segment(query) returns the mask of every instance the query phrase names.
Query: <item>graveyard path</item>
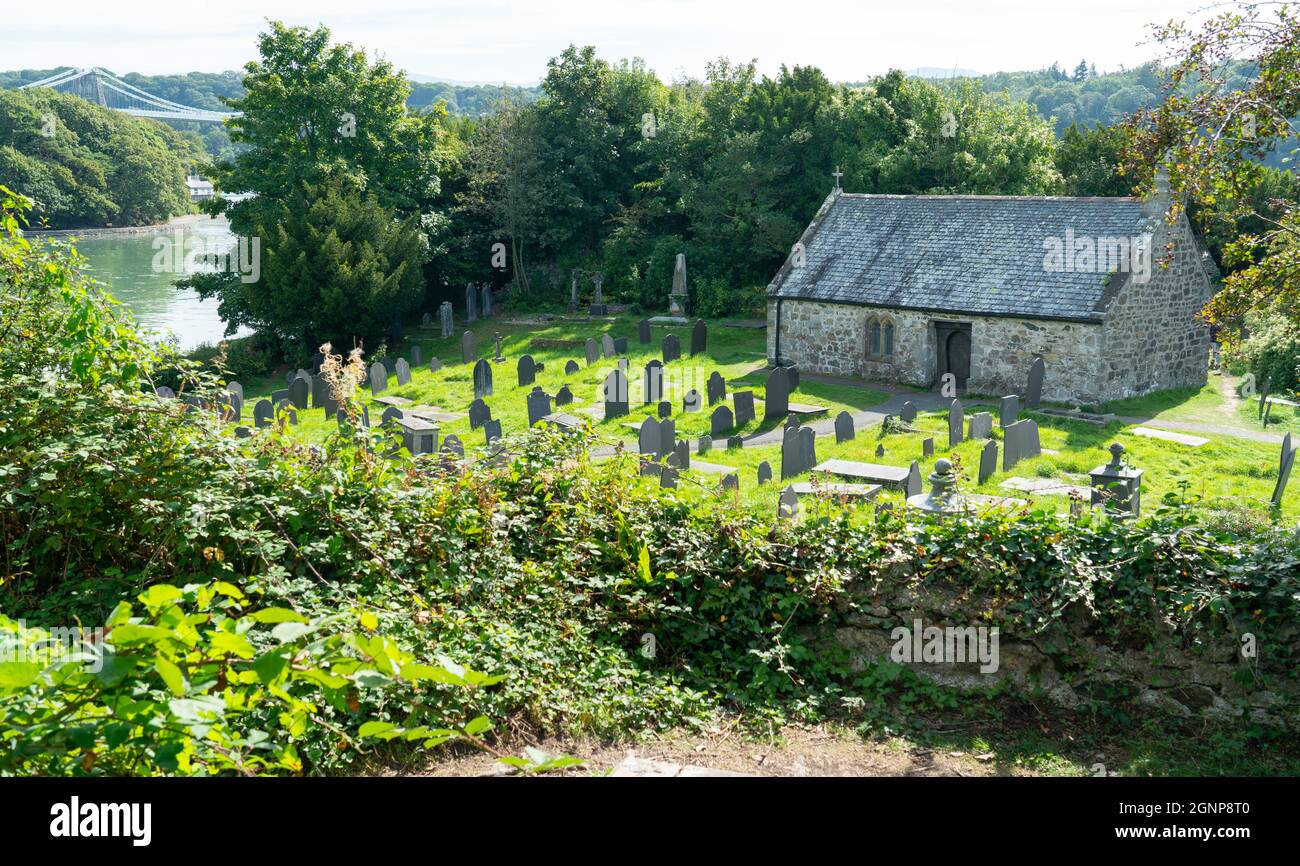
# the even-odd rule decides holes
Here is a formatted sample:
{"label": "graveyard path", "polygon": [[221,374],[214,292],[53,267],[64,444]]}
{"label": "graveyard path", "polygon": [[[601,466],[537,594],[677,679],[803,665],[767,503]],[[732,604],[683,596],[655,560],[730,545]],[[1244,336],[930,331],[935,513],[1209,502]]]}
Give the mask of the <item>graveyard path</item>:
{"label": "graveyard path", "polygon": [[1268,433],[1261,430],[1257,431],[1235,426],[1206,424],[1132,416],[1117,416],[1118,420],[1127,425],[1137,425],[1170,430],[1232,437],[1272,444],[1280,444],[1283,440],[1283,435]]}

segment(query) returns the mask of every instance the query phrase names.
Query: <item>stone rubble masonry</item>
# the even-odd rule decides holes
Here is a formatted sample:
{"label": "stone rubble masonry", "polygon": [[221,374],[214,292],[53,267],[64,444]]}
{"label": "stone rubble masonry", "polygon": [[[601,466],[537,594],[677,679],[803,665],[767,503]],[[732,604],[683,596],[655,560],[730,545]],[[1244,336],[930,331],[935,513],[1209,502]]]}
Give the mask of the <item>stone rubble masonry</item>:
{"label": "stone rubble masonry", "polygon": [[[813,373],[927,387],[938,385],[936,322],[969,322],[971,326],[971,370],[966,389],[977,394],[1023,393],[1030,365],[1038,353],[1048,364],[1043,399],[1073,405],[1092,405],[1170,388],[1203,385],[1207,380],[1209,331],[1195,316],[1210,298],[1211,286],[1184,216],[1172,230],[1176,240],[1167,268],[1153,262],[1150,280],[1141,284],[1126,274],[1114,275],[1114,290],[1101,320],[1097,323],[906,310],[785,298],[780,305],[780,361]],[[888,359],[867,356],[867,327],[872,317],[894,324],[894,355]],[[776,362],[777,301],[768,300],[768,361]],[[1156,219],[1153,248],[1161,257],[1170,232],[1161,219]]]}

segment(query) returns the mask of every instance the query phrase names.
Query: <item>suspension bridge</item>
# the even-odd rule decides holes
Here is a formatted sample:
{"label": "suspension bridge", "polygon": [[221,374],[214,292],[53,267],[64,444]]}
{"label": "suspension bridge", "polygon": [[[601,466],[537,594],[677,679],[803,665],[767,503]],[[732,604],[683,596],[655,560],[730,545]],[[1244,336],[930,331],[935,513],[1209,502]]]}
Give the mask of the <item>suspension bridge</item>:
{"label": "suspension bridge", "polygon": [[42,79],[22,85],[19,89],[46,87],[78,95],[103,107],[140,117],[160,119],[211,122],[220,122],[239,114],[191,107],[155,96],[120,79],[101,67],[68,69]]}

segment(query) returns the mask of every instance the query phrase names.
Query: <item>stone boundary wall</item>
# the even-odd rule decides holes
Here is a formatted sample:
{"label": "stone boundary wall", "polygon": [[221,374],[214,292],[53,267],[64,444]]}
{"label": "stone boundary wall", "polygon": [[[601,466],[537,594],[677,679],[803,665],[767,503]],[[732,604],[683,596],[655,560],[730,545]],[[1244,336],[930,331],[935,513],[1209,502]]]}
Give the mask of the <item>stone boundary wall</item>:
{"label": "stone boundary wall", "polygon": [[[1096,620],[1084,609],[1071,610],[1043,635],[1017,635],[1004,625],[999,634],[999,666],[996,672],[981,674],[979,663],[908,663],[916,674],[939,684],[967,691],[982,691],[1001,683],[1021,697],[1047,701],[1070,710],[1088,710],[1095,702],[1111,706],[1133,703],[1139,709],[1177,717],[1230,721],[1245,718],[1256,724],[1300,730],[1300,680],[1293,671],[1262,667],[1257,663],[1269,656],[1269,647],[1260,641],[1256,660],[1241,659],[1241,636],[1222,631],[1193,646],[1184,646],[1184,637],[1167,624],[1156,624],[1154,638],[1148,633],[1106,640]],[[955,585],[915,577],[905,556],[886,562],[874,587],[850,583],[838,609],[833,644],[847,651],[856,670],[872,662],[890,661],[893,628],[921,620],[925,626],[994,626],[1000,623],[981,614],[994,606],[988,599],[972,598]],[[1300,651],[1300,640],[1293,635],[1293,651]]]}

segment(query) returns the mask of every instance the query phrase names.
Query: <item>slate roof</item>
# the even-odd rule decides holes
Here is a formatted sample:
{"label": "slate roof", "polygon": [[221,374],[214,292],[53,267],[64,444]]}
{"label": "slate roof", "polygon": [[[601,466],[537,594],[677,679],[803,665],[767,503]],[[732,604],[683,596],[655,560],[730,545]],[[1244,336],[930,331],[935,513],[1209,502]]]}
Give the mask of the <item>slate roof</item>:
{"label": "slate roof", "polygon": [[992,196],[908,196],[832,193],[804,234],[806,265],[794,269],[789,259],[768,287],[769,298],[814,300],[927,311],[1086,321],[1099,321],[1125,275],[1108,280],[1105,273],[1048,272],[1044,268],[1044,238],[1063,238],[1068,228],[1077,236],[1133,238],[1151,230],[1142,200],[1131,198],[1064,198]]}

